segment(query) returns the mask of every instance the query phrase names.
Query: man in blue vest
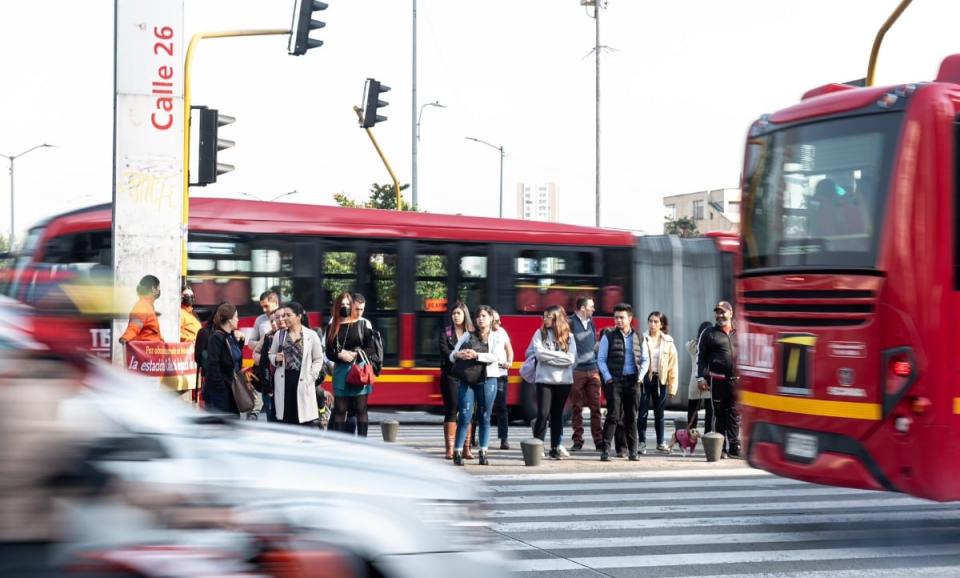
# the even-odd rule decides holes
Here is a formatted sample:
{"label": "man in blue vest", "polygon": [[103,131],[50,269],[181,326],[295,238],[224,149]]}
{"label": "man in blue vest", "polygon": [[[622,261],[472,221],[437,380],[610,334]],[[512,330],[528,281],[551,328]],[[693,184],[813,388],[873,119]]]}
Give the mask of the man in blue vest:
{"label": "man in blue vest", "polygon": [[646,374],[649,364],[649,350],[643,335],[633,330],[633,310],[630,304],[622,303],[614,307],[614,329],[604,333],[600,343],[597,359],[597,363],[604,382],[604,391],[607,403],[607,413],[604,425],[604,443],[601,453],[601,461],[610,461],[610,451],[614,443],[614,437],[618,424],[626,433],[630,461],[638,461],[638,442],[637,417],[639,393],[638,377]]}

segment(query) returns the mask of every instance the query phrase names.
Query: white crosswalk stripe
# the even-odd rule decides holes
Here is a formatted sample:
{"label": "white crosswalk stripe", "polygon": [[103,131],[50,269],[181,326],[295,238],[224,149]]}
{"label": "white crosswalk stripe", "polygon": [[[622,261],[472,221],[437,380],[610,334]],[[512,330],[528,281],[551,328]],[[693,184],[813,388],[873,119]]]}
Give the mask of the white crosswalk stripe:
{"label": "white crosswalk stripe", "polygon": [[[703,468],[703,457],[683,463],[683,469],[550,473],[537,468],[519,473],[477,475],[491,491],[488,502],[493,545],[515,559],[510,566],[521,576],[577,577],[602,575],[667,577],[686,576],[802,576],[850,578],[873,576],[960,576],[960,506],[930,502],[899,495],[820,486],[772,476],[745,466],[722,470]],[[439,458],[443,444],[438,425],[401,428],[400,443]],[[494,458],[520,460],[519,442],[511,451],[495,451]]]}
{"label": "white crosswalk stripe", "polygon": [[497,546],[517,558],[511,565],[518,574],[534,576],[588,576],[590,571],[615,571],[616,576],[700,576],[734,574],[739,576],[796,575],[814,571],[824,575],[887,576],[912,573],[919,568],[922,576],[955,576],[960,559],[960,508],[897,495],[811,485],[756,473],[713,480],[673,471],[674,479],[641,476],[614,482],[610,476],[566,475],[541,476],[527,484],[518,475],[499,482],[495,476],[484,476],[492,491],[490,503],[493,529],[499,536]]}

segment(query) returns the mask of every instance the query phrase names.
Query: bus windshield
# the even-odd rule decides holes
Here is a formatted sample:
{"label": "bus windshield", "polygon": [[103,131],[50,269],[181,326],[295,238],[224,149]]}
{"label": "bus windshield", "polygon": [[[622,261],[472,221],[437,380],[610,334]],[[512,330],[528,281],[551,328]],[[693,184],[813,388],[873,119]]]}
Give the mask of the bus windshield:
{"label": "bus windshield", "polygon": [[760,269],[843,269],[875,267],[879,235],[902,116],[900,112],[834,119],[786,128],[749,139],[742,213],[743,259],[744,271]]}

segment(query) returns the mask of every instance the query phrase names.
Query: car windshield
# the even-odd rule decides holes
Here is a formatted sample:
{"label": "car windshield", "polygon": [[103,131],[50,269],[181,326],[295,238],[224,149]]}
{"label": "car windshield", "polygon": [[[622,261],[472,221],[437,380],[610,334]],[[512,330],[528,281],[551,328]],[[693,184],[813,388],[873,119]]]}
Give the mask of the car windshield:
{"label": "car windshield", "polygon": [[902,113],[892,113],[836,119],[790,127],[750,139],[748,146],[742,222],[744,271],[783,268],[790,269],[875,268],[879,236],[902,117]]}

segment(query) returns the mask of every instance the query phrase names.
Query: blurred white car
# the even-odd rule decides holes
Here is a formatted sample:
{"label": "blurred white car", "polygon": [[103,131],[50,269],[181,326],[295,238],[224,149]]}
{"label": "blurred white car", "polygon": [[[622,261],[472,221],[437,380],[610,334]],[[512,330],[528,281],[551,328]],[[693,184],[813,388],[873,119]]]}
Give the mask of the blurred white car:
{"label": "blurred white car", "polygon": [[[162,567],[166,576],[271,576],[270,564],[260,564],[278,547],[322,554],[311,572],[309,566],[299,576],[342,575],[335,565],[352,562],[352,575],[394,577],[455,576],[459,578],[501,576],[508,572],[504,558],[491,547],[494,535],[484,520],[484,493],[482,485],[455,468],[436,463],[402,448],[313,429],[223,418],[194,409],[151,383],[97,360],[90,360],[83,387],[59,403],[59,418],[96,433],[84,443],[72,471],[96,472],[96,495],[67,500],[59,558],[76,569],[76,561],[115,563],[136,575],[151,576]],[[0,329],[0,350],[18,349],[18,355],[28,355],[24,334]],[[177,552],[166,561],[191,559],[201,570],[164,568],[164,553]],[[212,558],[198,552],[219,552]]]}

